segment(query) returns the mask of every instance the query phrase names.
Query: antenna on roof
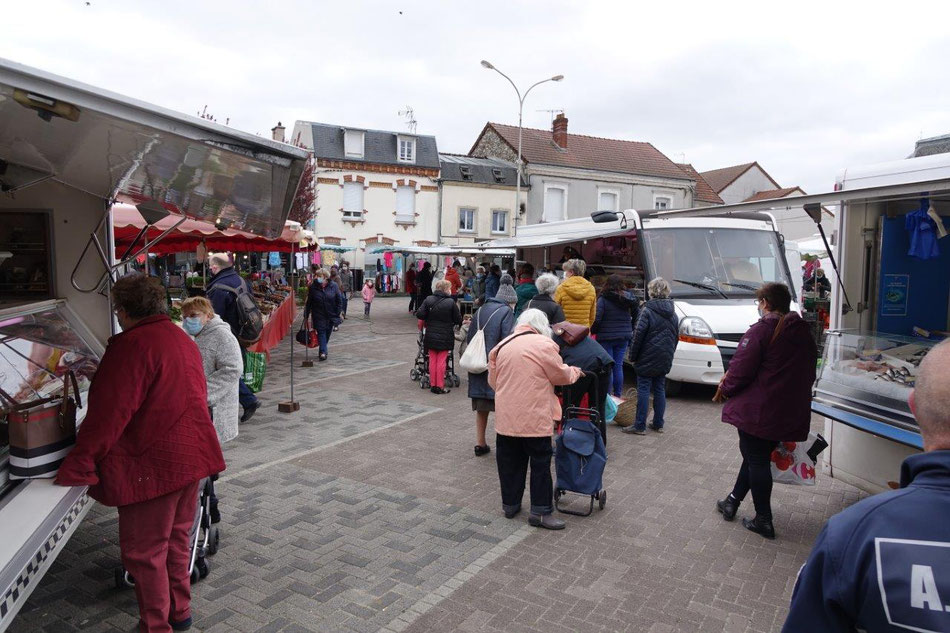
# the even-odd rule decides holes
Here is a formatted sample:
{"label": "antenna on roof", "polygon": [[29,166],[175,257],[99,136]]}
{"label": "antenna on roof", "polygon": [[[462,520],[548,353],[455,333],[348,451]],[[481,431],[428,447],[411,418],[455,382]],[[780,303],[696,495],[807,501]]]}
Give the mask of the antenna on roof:
{"label": "antenna on roof", "polygon": [[414,109],[410,106],[406,106],[405,110],[400,110],[397,115],[405,117],[407,125],[411,134],[416,134],[417,121],[414,117]]}
{"label": "antenna on roof", "polygon": [[545,112],[549,114],[552,124],[557,114],[562,114],[566,111],[562,108],[558,108],[556,109],[540,109],[535,112]]}

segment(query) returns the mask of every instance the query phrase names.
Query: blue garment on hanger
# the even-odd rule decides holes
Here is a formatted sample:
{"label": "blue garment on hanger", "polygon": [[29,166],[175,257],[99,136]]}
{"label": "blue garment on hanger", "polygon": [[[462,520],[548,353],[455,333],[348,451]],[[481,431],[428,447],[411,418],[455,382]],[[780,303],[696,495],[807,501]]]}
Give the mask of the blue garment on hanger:
{"label": "blue garment on hanger", "polygon": [[919,209],[908,214],[905,219],[905,227],[910,233],[910,247],[907,255],[923,260],[939,257],[938,236],[936,224],[928,214],[930,203],[929,198],[922,198]]}

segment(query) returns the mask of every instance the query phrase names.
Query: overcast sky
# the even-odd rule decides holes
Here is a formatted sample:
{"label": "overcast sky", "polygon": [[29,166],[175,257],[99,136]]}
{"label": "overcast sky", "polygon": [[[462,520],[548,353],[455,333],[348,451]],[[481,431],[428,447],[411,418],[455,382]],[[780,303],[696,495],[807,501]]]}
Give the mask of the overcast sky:
{"label": "overcast sky", "polygon": [[407,129],[399,111],[412,106],[420,133],[437,135],[440,151],[467,153],[486,121],[517,124],[517,98],[504,78],[478,64],[487,58],[523,88],[550,75],[565,74],[565,81],[541,85],[529,95],[524,108],[524,126],[550,128],[550,109],[565,109],[572,133],[651,142],[673,160],[692,162],[700,171],[756,160],[783,186],[799,185],[811,192],[830,190],[837,172],[844,167],[906,157],[919,138],[950,133],[950,2],[892,2],[885,4],[862,2],[591,2],[470,0],[363,2],[161,0],[50,0],[4,3],[0,56],[193,115],[207,105],[219,122],[266,136],[279,119],[290,129],[296,119],[392,130]]}

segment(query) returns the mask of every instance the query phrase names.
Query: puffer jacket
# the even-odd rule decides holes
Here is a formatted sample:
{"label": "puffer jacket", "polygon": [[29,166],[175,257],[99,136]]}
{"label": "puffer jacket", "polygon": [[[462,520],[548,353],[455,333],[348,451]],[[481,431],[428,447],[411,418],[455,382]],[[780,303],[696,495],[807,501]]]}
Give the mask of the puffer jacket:
{"label": "puffer jacket", "polygon": [[638,376],[651,377],[664,376],[669,373],[678,341],[679,328],[673,301],[669,299],[651,299],[644,304],[637,321],[630,349],[630,357],[634,362],[634,367]]}
{"label": "puffer jacket", "polygon": [[212,411],[212,418],[219,440],[222,444],[237,437],[239,417],[238,382],[243,372],[243,358],[241,349],[229,326],[216,314],[213,319],[209,320],[195,337],[195,341],[201,354],[208,392],[208,405]]}
{"label": "puffer jacket", "polygon": [[567,321],[588,327],[592,325],[596,317],[596,292],[594,286],[581,276],[575,275],[564,280],[558,287],[553,299],[562,306]]}
{"label": "puffer jacket", "polygon": [[524,306],[533,298],[539,294],[535,283],[529,279],[521,280],[515,289],[518,298],[513,315],[517,318],[525,308]]}
{"label": "puffer jacket", "polygon": [[425,328],[424,344],[427,349],[438,350],[452,350],[455,342],[454,333],[454,327],[462,325],[462,318],[457,303],[442,291],[438,291],[433,295],[426,298],[422,305],[416,312],[416,318],[425,321]]}
{"label": "puffer jacket", "polygon": [[596,335],[598,341],[630,340],[633,335],[633,328],[637,318],[638,310],[636,301],[626,294],[619,294],[613,291],[607,291],[597,300],[597,315],[590,331]]}
{"label": "puffer jacket", "polygon": [[225,464],[218,438],[208,412],[206,383],[200,353],[194,341],[165,315],[149,316],[111,338],[97,370],[88,395],[87,414],[78,431],[76,443],[64,460],[57,474],[56,484],[68,486],[89,486],[89,495],[104,505],[121,506],[151,500],[183,488],[205,477],[225,471]]}
{"label": "puffer jacket", "polygon": [[487,299],[495,297],[499,289],[501,276],[493,274],[488,274],[485,283],[485,298]]}
{"label": "puffer jacket", "polygon": [[311,316],[314,330],[326,330],[341,322],[343,298],[339,288],[335,282],[331,281],[324,286],[315,280],[310,287],[304,311],[304,320]]}
{"label": "puffer jacket", "polygon": [[554,301],[554,300],[549,294],[539,294],[532,298],[525,304],[524,309],[537,309],[545,313],[550,325],[563,322],[566,320],[562,307]]}
{"label": "puffer jacket", "polygon": [[[480,327],[484,332],[485,348],[487,354],[502,340],[511,334],[515,325],[515,320],[512,309],[506,304],[494,298],[486,300],[485,304],[473,315],[469,328],[467,342],[470,342]],[[479,374],[468,373],[468,398],[494,399],[495,395],[494,391],[489,384],[487,371]]]}
{"label": "puffer jacket", "polygon": [[238,289],[243,286],[247,290],[247,284],[233,267],[228,267],[221,270],[210,279],[207,286],[206,295],[211,303],[214,310],[230,327],[236,337],[241,330],[241,319],[237,304],[237,299],[235,294],[222,288],[227,287]]}

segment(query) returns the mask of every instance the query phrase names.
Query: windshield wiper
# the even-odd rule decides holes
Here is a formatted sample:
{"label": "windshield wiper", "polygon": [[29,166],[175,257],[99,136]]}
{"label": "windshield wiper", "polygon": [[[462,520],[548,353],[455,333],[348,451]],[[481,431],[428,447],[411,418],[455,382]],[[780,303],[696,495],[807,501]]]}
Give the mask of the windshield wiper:
{"label": "windshield wiper", "polygon": [[753,291],[756,291],[760,288],[747,284],[726,282],[720,281],[719,283],[724,285],[741,288],[746,289]]}
{"label": "windshield wiper", "polygon": [[714,286],[697,282],[678,279],[673,279],[673,281],[709,291],[713,293],[721,295],[723,299],[728,299],[728,296],[722,291],[718,288]]}

